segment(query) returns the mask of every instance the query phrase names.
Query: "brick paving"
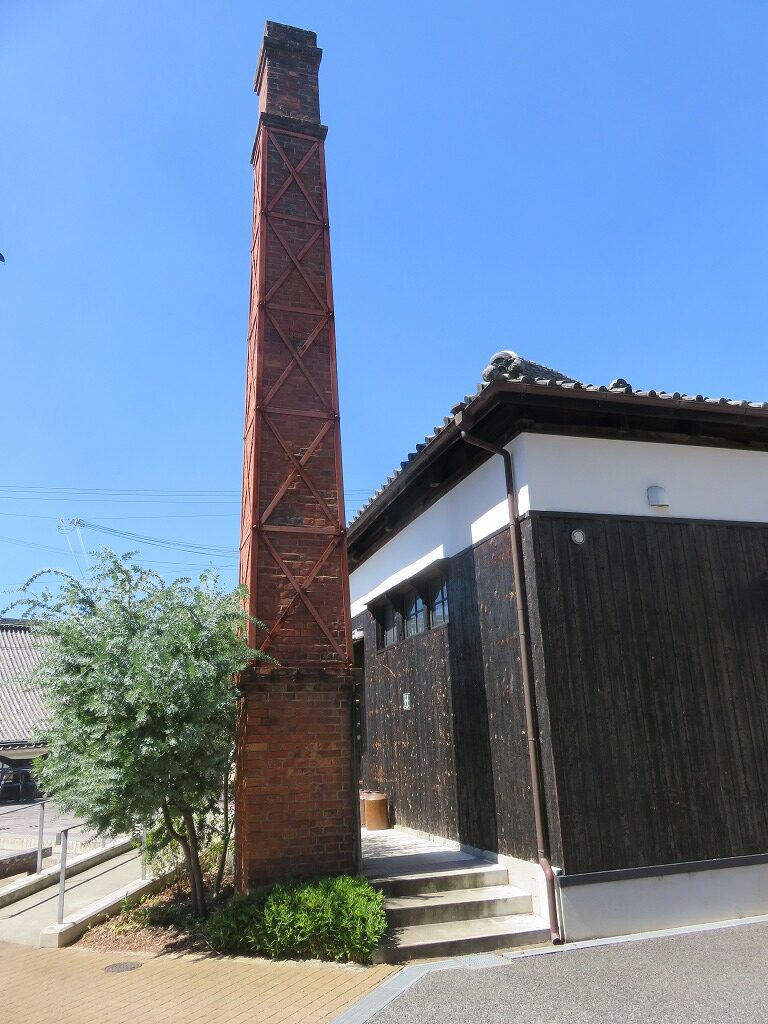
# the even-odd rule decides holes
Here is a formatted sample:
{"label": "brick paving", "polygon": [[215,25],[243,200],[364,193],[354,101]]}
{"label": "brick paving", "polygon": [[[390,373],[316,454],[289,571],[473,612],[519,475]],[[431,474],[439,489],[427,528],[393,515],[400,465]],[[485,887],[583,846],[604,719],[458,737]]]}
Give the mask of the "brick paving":
{"label": "brick paving", "polygon": [[[276,962],[255,959],[194,956],[154,956],[138,953],[103,953],[81,948],[55,950],[37,949],[0,943],[0,1002],[5,1020],[20,1024],[33,1024],[42,1020],[73,1019],[79,1024],[179,1024],[325,1024],[398,970],[386,965],[367,967],[335,964]],[[105,973],[104,967],[124,962],[141,963],[138,969],[121,973]]]}

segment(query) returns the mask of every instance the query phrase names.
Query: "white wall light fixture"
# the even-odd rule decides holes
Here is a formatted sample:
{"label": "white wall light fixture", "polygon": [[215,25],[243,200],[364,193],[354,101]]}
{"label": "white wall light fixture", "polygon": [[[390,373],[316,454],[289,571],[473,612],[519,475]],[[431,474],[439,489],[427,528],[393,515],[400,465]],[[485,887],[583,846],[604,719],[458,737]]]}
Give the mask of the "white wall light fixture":
{"label": "white wall light fixture", "polygon": [[648,505],[653,508],[665,509],[669,507],[669,503],[666,491],[664,487],[657,485],[652,485],[647,488],[647,497]]}

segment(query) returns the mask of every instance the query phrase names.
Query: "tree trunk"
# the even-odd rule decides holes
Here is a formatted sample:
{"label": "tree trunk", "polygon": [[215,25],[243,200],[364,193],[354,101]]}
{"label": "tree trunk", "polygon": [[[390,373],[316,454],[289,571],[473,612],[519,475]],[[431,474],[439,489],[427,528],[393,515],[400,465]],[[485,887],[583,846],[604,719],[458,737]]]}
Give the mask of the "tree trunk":
{"label": "tree trunk", "polygon": [[226,868],[226,862],[229,843],[232,831],[232,826],[229,821],[229,795],[230,775],[229,766],[224,776],[223,799],[223,817],[222,846],[213,888],[213,894],[214,898],[218,898]]}
{"label": "tree trunk", "polygon": [[193,906],[193,914],[197,917],[206,917],[206,903],[203,879],[199,859],[199,851],[195,826],[191,812],[182,812],[182,819],[184,823],[185,832],[178,831],[174,826],[169,804],[165,801],[162,808],[165,825],[172,837],[178,842],[182,849],[189,879]]}
{"label": "tree trunk", "polygon": [[182,818],[184,822],[190,849],[191,877],[193,884],[193,903],[196,916],[203,917],[207,916],[207,906],[203,875],[199,857],[199,845],[193,813],[189,809],[182,811]]}

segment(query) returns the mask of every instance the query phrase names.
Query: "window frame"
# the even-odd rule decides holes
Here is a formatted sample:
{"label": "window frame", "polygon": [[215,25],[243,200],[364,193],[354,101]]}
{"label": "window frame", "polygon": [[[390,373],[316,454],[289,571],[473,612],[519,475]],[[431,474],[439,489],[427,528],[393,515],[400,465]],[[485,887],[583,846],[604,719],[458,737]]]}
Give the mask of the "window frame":
{"label": "window frame", "polygon": [[[448,624],[450,620],[450,604],[448,596],[448,585],[447,574],[443,573],[430,579],[425,583],[425,601],[429,622],[428,628],[432,629],[439,628]],[[438,602],[438,598],[443,609],[439,623],[435,622],[433,617]]]}
{"label": "window frame", "polygon": [[[373,614],[376,628],[376,655],[386,651],[399,644],[434,630],[444,628],[450,623],[450,610],[448,560],[443,559],[429,566],[427,570],[380,595],[368,607]],[[433,622],[435,599],[444,594],[441,602],[445,611],[439,622]],[[406,615],[407,601],[419,606],[413,615]],[[387,630],[385,622],[389,612],[392,616],[392,630]],[[415,620],[417,627],[410,632],[407,623]],[[389,632],[394,632],[394,638],[389,641],[385,639]],[[423,625],[418,628],[419,620]]]}
{"label": "window frame", "polygon": [[[400,599],[402,622],[402,639],[409,639],[429,630],[429,619],[428,606],[424,599],[424,594],[419,586],[413,586],[403,593]],[[408,627],[410,623],[414,623],[413,628]]]}
{"label": "window frame", "polygon": [[[397,606],[390,599],[385,599],[378,604],[375,609],[376,631],[376,649],[377,653],[395,646],[402,638],[402,633]],[[392,620],[390,629],[387,626],[385,617],[391,611]],[[387,635],[391,630],[394,635],[393,639],[387,640]]]}

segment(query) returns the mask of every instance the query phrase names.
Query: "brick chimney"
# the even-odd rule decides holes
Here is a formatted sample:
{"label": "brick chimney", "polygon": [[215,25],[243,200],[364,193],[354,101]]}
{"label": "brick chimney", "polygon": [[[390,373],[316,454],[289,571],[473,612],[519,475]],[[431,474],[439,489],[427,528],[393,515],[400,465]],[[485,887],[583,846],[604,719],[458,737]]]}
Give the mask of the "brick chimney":
{"label": "brick chimney", "polygon": [[273,655],[280,667],[255,666],[241,676],[237,758],[235,859],[238,889],[290,877],[309,877],[355,870],[359,841],[352,731],[353,694],[346,548],[324,146],[327,129],[320,123],[318,77],[321,54],[314,32],[267,22],[256,74],[260,116],[253,152],[254,196],[246,397],[240,579],[249,589],[249,612],[267,628],[249,627],[249,643]]}

